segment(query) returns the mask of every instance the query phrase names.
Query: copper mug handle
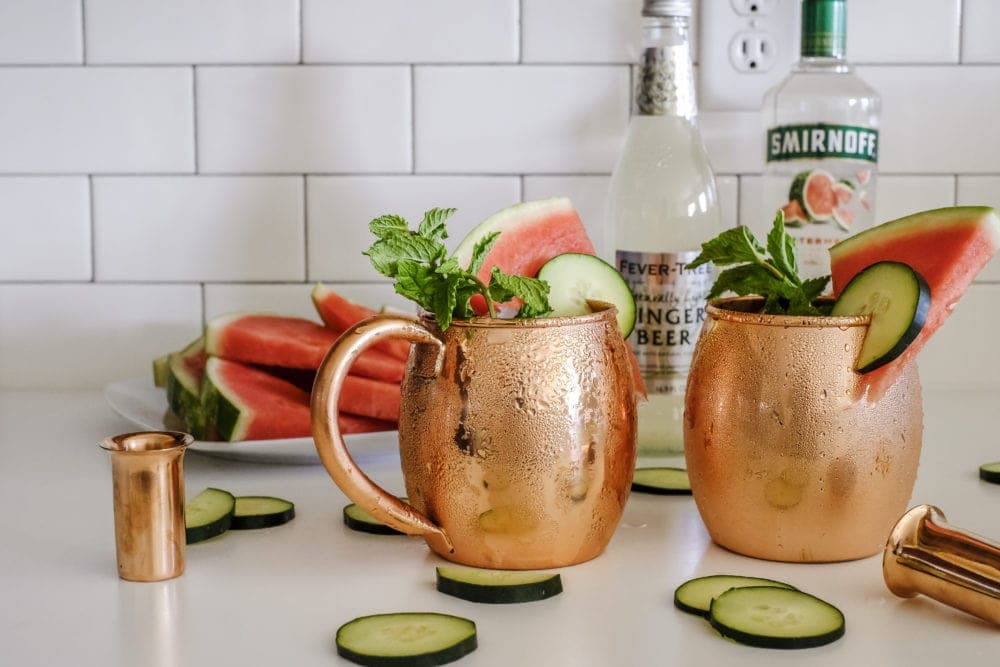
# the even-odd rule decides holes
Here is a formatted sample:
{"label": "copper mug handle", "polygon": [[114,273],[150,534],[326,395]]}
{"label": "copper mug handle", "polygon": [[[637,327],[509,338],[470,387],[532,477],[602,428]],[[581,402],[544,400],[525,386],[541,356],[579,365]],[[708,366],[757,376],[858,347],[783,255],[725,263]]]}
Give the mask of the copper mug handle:
{"label": "copper mug handle", "polygon": [[414,343],[436,346],[438,351],[434,372],[440,374],[445,350],[445,344],[416,319],[397,315],[379,315],[360,322],[344,332],[329,351],[318,369],[311,397],[311,418],[312,430],[319,457],[332,479],[347,496],[375,518],[392,528],[409,535],[421,535],[435,551],[449,553],[455,550],[444,530],[410,505],[384,490],[360,470],[349,453],[338,425],[338,404],[344,381],[354,360],[367,348],[376,343],[392,338],[402,338]]}

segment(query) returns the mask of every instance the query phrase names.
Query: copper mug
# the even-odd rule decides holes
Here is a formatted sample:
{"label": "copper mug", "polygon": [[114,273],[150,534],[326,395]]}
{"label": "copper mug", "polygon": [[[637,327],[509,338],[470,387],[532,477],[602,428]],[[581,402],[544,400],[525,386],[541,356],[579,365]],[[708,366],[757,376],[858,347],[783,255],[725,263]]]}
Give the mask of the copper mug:
{"label": "copper mug", "polygon": [[[604,550],[617,526],[628,497],[636,454],[636,412],[632,373],[613,307],[603,304],[596,312],[582,316],[510,320],[487,318],[458,321],[442,332],[432,319],[380,314],[344,332],[319,368],[312,396],[313,432],[318,453],[333,480],[347,496],[379,520],[404,533],[423,536],[432,551],[451,561],[478,567],[504,569],[533,569],[565,566],[592,559]],[[408,504],[381,488],[356,467],[339,432],[336,418],[339,395],[352,361],[368,346],[391,337],[414,342],[402,384],[399,444]]]}
{"label": "copper mug", "polygon": [[906,508],[914,485],[922,439],[922,394],[915,364],[911,364],[881,399],[859,398],[859,376],[852,371],[870,323],[866,317],[800,317],[762,314],[760,298],[743,297],[716,301],[706,308],[706,322],[697,342],[686,392],[684,437],[686,459],[694,499],[709,534],[717,544],[744,555],[779,561],[816,562],[856,559],[880,552],[893,525]]}

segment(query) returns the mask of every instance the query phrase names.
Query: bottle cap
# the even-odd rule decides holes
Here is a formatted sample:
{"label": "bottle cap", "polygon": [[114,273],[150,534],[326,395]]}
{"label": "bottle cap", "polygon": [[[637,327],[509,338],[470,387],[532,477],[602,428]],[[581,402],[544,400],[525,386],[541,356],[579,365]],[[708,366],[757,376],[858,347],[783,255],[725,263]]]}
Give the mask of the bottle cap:
{"label": "bottle cap", "polygon": [[651,17],[690,17],[692,14],[692,0],[643,0],[642,16]]}
{"label": "bottle cap", "polygon": [[846,53],[846,0],[802,0],[801,45],[800,53],[802,57],[824,57],[843,58]]}

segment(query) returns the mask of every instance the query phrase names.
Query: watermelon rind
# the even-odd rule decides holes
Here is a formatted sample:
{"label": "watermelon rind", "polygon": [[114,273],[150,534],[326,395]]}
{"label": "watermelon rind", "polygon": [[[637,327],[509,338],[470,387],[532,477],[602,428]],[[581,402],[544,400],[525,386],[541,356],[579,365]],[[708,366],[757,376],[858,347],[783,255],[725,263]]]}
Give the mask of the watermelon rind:
{"label": "watermelon rind", "polygon": [[211,356],[208,361],[202,387],[201,402],[206,412],[206,416],[214,426],[219,435],[225,440],[236,441],[245,439],[250,419],[248,408],[227,387],[220,374],[220,365],[225,362],[217,358]]}
{"label": "watermelon rind", "polygon": [[815,169],[801,172],[795,177],[789,190],[789,200],[797,200],[810,222],[823,224],[829,222],[831,216],[823,212],[816,211],[809,203],[806,194],[809,185],[812,180],[819,178],[830,181],[831,185],[837,182],[830,173],[820,169]]}
{"label": "watermelon rind", "polygon": [[169,360],[166,387],[168,404],[173,412],[184,421],[186,428],[197,439],[205,437],[207,427],[206,414],[201,402],[201,383],[192,375],[185,365],[185,359],[204,353],[204,338],[199,338],[188,345],[181,351],[170,355]]}
{"label": "watermelon rind", "polygon": [[462,267],[469,267],[475,245],[484,237],[493,232],[497,231],[501,232],[515,229],[522,223],[531,223],[560,211],[573,211],[574,207],[570,199],[566,197],[554,197],[552,198],[525,202],[508,207],[491,215],[471,231],[462,241],[455,250],[454,255]]}
{"label": "watermelon rind", "polygon": [[[831,217],[835,224],[843,231],[850,232],[854,216],[852,212],[848,209],[835,205],[833,209]],[[853,197],[854,187],[848,182],[843,180],[834,184],[835,199],[839,202],[839,198],[835,196],[838,189],[847,190],[850,194],[848,201]]]}
{"label": "watermelon rind", "polygon": [[204,339],[206,353],[212,356],[218,356],[220,349],[220,341],[221,335],[229,324],[234,321],[238,320],[247,315],[256,313],[236,312],[218,316],[208,321],[205,328]]}
{"label": "watermelon rind", "polygon": [[169,371],[170,353],[152,360],[152,370],[154,386],[160,388],[166,388],[168,379]]}

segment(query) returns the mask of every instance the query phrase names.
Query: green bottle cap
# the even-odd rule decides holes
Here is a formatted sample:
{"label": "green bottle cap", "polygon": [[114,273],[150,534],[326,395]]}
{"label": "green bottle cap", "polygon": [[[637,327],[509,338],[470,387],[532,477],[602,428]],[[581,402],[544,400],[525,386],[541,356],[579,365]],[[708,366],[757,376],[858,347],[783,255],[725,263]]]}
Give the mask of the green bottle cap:
{"label": "green bottle cap", "polygon": [[825,57],[844,58],[846,53],[846,0],[802,0],[801,45],[800,53],[802,57]]}

